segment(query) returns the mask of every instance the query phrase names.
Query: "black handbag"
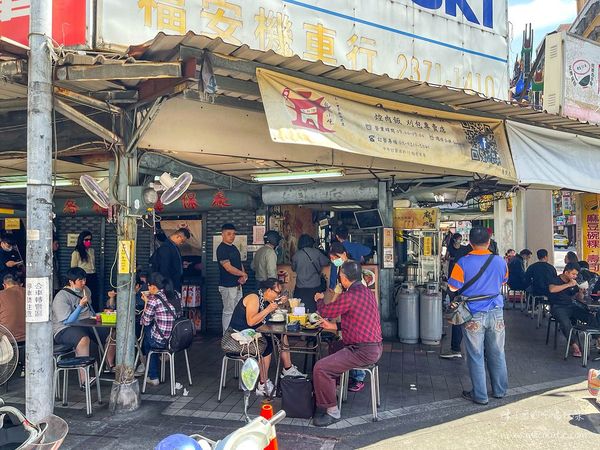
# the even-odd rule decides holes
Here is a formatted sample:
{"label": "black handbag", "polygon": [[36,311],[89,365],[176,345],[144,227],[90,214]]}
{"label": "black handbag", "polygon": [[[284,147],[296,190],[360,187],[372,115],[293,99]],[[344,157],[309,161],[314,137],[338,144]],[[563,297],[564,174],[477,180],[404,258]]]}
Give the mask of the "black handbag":
{"label": "black handbag", "polygon": [[286,376],[281,379],[279,384],[282,400],[282,408],[286,413],[286,417],[307,419],[313,417],[315,406],[312,380],[302,376]]}
{"label": "black handbag", "polygon": [[188,318],[178,317],[169,306],[173,306],[169,303],[168,305],[159,294],[156,296],[166,309],[170,312],[174,319],[172,330],[168,339],[163,334],[158,326],[155,328],[158,333],[166,342],[166,348],[172,352],[177,352],[189,348],[192,344],[194,335],[193,332],[193,322]]}
{"label": "black handbag", "polygon": [[452,314],[449,320],[450,323],[454,325],[461,325],[472,319],[472,314],[468,306],[468,302],[483,300],[494,297],[497,295],[490,296],[464,297],[463,298],[462,293],[474,284],[483,274],[493,259],[495,255],[491,254],[475,276],[466,282],[454,295],[453,303],[458,303],[452,310]]}

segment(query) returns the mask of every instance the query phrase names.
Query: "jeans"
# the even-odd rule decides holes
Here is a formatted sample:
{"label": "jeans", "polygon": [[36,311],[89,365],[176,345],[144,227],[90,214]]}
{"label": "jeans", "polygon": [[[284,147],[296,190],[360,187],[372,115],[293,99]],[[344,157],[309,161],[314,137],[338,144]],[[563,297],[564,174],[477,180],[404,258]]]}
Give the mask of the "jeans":
{"label": "jeans", "polygon": [[460,325],[452,325],[451,340],[451,351],[456,352],[461,352],[461,345],[463,337],[463,333],[462,326]]}
{"label": "jeans", "polygon": [[[154,339],[151,335],[150,327],[146,327],[144,333],[144,337],[142,347],[143,352],[145,355],[149,355],[150,350],[155,349],[162,349],[166,348],[166,344],[158,341]],[[159,357],[157,354],[153,354],[151,358],[147,361],[148,367],[148,379],[159,379]]]}
{"label": "jeans", "polygon": [[504,397],[508,388],[508,377],[504,351],[505,337],[505,326],[502,308],[495,308],[489,311],[476,313],[471,320],[463,324],[467,362],[472,384],[472,398],[477,402],[486,403],[488,399],[486,380],[486,362],[489,373],[494,397]]}
{"label": "jeans", "polygon": [[241,286],[233,287],[227,287],[219,286],[218,290],[221,296],[223,304],[222,321],[223,335],[228,328],[235,308],[238,303],[242,298],[242,291]]}
{"label": "jeans", "polygon": [[351,370],[348,377],[356,382],[364,382],[364,380],[366,376],[366,371],[362,370]]}
{"label": "jeans", "polygon": [[[598,317],[591,313],[585,306],[578,302],[574,302],[570,304],[551,305],[551,315],[559,322],[562,333],[567,339],[573,322],[578,320],[585,323],[591,327],[597,328],[600,325]],[[573,342],[573,336],[572,338],[572,344]]]}

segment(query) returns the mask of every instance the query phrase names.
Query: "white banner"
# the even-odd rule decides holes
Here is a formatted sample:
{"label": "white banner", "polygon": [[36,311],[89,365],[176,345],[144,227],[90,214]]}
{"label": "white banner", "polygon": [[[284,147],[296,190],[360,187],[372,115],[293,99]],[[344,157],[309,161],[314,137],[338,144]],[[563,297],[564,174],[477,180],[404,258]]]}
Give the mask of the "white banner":
{"label": "white banner", "polygon": [[507,64],[508,55],[507,0],[339,0],[257,0],[253,2],[237,0],[98,0],[97,29],[97,43],[99,47],[120,49],[152,40],[158,32],[183,36],[188,30],[236,45],[245,44],[254,49],[271,50],[284,56],[297,55],[308,61],[322,60],[325,64],[374,73],[478,91],[488,96],[505,99],[508,93]]}
{"label": "white banner", "polygon": [[600,184],[597,177],[600,172],[600,159],[597,155],[600,148],[600,140],[576,135],[564,132],[507,121],[506,123],[509,142],[518,179],[521,184],[533,184],[556,188],[562,188],[587,192],[600,193]]}

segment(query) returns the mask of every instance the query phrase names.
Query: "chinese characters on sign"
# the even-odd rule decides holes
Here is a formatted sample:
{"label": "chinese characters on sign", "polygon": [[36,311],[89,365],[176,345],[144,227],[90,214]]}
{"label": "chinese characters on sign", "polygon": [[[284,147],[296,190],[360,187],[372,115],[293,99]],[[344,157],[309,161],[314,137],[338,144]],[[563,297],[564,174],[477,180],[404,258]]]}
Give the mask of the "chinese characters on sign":
{"label": "chinese characters on sign", "polygon": [[26,282],[26,322],[45,322],[49,320],[50,290],[50,279],[47,277],[37,278],[27,277]]}
{"label": "chinese characters on sign", "polygon": [[583,259],[589,263],[591,273],[600,271],[600,230],[599,211],[600,199],[597,194],[582,194],[583,214]]}
{"label": "chinese characters on sign", "polygon": [[438,210],[434,208],[394,208],[393,215],[393,221],[394,229],[399,230],[414,230],[418,229],[425,230],[432,230],[437,228],[437,214]]}
{"label": "chinese characters on sign", "polygon": [[151,40],[159,30],[169,34],[184,35],[189,31],[235,45],[246,45],[253,49],[273,52],[288,57],[296,55],[310,61],[319,61],[332,66],[342,65],[353,70],[366,70],[373,73],[473,90],[488,96],[506,98],[508,91],[508,80],[506,68],[508,49],[508,30],[506,24],[506,0],[471,1],[458,8],[440,7],[442,1],[425,4],[410,0],[380,1],[340,0],[308,0],[300,2],[287,2],[279,0],[257,0],[253,2],[238,0],[100,0],[101,5],[98,21],[98,41],[112,48]]}
{"label": "chinese characters on sign", "polygon": [[222,190],[220,190],[214,195],[213,200],[211,206],[214,208],[223,208],[230,207],[231,205],[228,199],[225,194]]}

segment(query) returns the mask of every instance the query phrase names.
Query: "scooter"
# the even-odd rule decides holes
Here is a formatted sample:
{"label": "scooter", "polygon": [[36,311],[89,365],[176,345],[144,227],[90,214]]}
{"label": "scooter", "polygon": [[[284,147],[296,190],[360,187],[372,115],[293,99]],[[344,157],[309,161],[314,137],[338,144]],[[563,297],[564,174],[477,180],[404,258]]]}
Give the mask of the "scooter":
{"label": "scooter", "polygon": [[260,416],[251,420],[247,412],[250,394],[254,389],[260,373],[258,364],[255,359],[249,358],[243,364],[240,375],[241,383],[244,393],[244,414],[247,424],[219,441],[213,441],[201,435],[186,436],[182,434],[172,435],[164,439],[156,446],[155,450],[235,450],[239,449],[250,450],[263,450],[276,436],[275,425],[285,419],[285,411],[280,411],[268,420]]}
{"label": "scooter", "polygon": [[42,449],[47,450],[54,450],[59,448],[64,440],[68,432],[68,425],[64,420],[52,414],[37,424],[32,423],[17,409],[13,407],[4,405],[4,400],[0,399],[0,450],[38,450]]}

